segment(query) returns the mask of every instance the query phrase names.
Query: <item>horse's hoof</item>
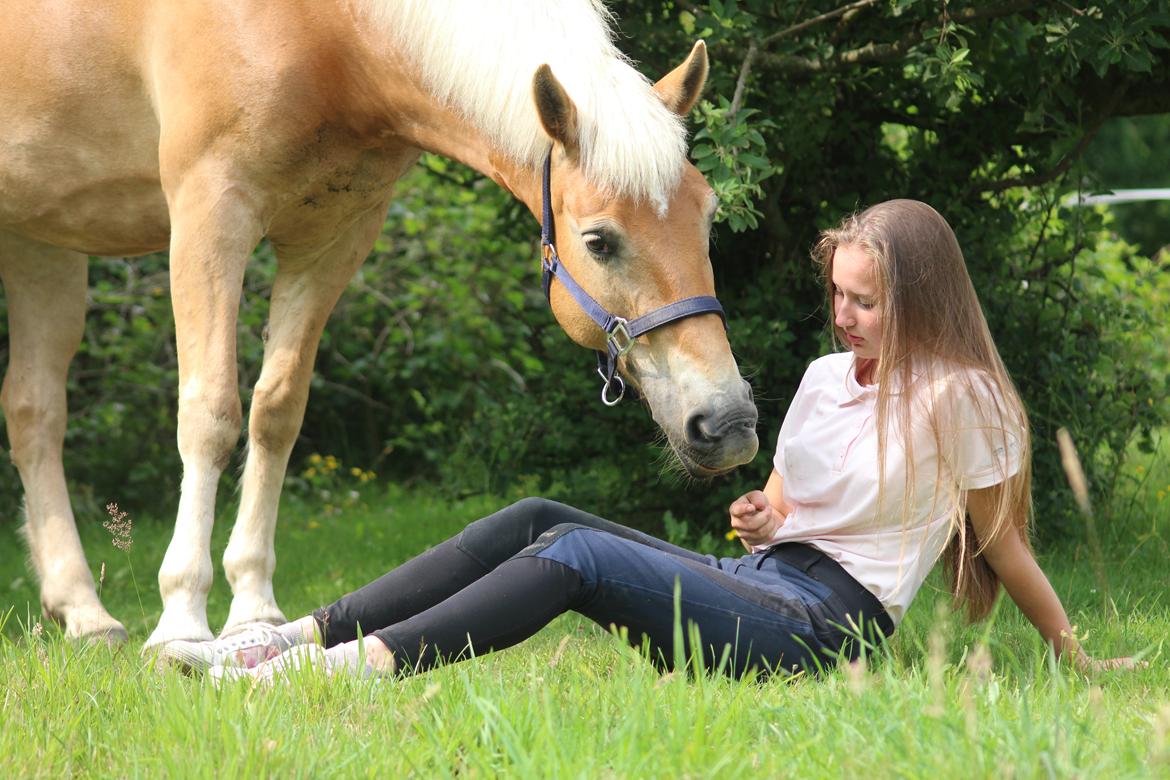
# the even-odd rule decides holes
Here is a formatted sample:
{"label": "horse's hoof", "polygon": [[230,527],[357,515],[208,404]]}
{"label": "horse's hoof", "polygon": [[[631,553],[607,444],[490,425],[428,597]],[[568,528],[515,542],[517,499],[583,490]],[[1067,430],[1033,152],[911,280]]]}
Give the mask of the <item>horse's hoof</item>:
{"label": "horse's hoof", "polygon": [[119,624],[119,625],[106,629],[103,633],[94,635],[92,634],[86,638],[95,643],[102,642],[108,645],[116,647],[123,645],[128,642],[129,636],[127,630]]}
{"label": "horse's hoof", "polygon": [[101,608],[76,611],[58,622],[64,623],[65,635],[68,639],[94,643],[103,643],[114,646],[127,642],[129,637],[125,627]]}

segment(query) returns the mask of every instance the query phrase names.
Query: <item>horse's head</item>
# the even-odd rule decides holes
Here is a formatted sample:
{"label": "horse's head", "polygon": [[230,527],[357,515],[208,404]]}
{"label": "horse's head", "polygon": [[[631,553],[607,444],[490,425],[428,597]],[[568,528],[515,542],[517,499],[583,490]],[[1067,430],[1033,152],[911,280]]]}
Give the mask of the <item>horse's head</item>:
{"label": "horse's head", "polygon": [[[611,312],[631,320],[683,298],[715,295],[708,249],[710,229],[717,198],[697,169],[685,161],[676,185],[661,199],[616,194],[590,183],[584,169],[576,105],[546,65],[534,77],[534,95],[540,120],[555,144],[552,155],[551,204],[556,227],[556,247],[562,264],[594,299]],[[640,391],[685,469],[694,476],[711,476],[751,461],[759,446],[755,431],[757,416],[749,384],[740,376],[719,314],[707,313],[679,320],[640,336],[618,364],[622,376]],[[700,41],[685,62],[653,86],[664,106],[682,117],[696,102],[707,74],[706,49]],[[568,335],[582,346],[606,350],[602,331],[559,282],[553,282],[550,299],[554,314]]]}

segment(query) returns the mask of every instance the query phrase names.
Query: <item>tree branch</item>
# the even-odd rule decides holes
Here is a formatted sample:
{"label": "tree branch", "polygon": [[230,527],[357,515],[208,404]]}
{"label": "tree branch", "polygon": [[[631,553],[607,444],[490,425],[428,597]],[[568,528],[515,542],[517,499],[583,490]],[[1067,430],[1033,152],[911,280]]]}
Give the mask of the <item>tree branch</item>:
{"label": "tree branch", "polygon": [[733,98],[728,113],[728,117],[734,117],[741,106],[746,85],[754,60],[760,50],[766,48],[775,42],[822,22],[837,18],[851,12],[876,4],[880,0],[856,0],[854,2],[788,27],[767,36],[759,41],[751,40],[746,54],[741,66]]}
{"label": "tree branch", "polygon": [[733,118],[736,114],[741,106],[748,76],[749,76],[752,65],[758,51],[757,43],[753,40],[750,44],[747,52],[741,66],[734,93],[728,113],[728,118]]}
{"label": "tree branch", "polygon": [[819,23],[840,17],[852,11],[874,5],[880,0],[857,0],[857,1],[796,24],[769,35],[762,39],[761,46],[765,48],[782,38],[790,36]]}
{"label": "tree branch", "polygon": [[[889,62],[901,58],[910,48],[923,40],[924,21],[916,24],[900,38],[892,42],[884,43],[870,42],[862,46],[842,52],[826,60],[790,55],[765,54],[764,63],[770,69],[791,75],[813,75],[828,71],[844,70],[858,65]],[[937,23],[965,23],[985,19],[1002,18],[1038,8],[1051,3],[1032,0],[1014,0],[997,5],[967,8],[936,18]]]}

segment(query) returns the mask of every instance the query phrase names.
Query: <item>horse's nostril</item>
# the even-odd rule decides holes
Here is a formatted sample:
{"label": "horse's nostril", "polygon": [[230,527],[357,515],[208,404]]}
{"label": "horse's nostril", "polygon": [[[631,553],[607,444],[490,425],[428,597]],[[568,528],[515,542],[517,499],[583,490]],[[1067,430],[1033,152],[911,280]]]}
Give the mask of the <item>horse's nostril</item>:
{"label": "horse's nostril", "polygon": [[707,413],[695,413],[688,418],[685,425],[685,429],[688,442],[693,446],[709,445],[718,438],[718,432],[712,424],[712,419]]}
{"label": "horse's nostril", "polygon": [[687,418],[684,429],[687,441],[690,446],[700,450],[710,450],[721,445],[726,441],[754,433],[756,419],[754,407],[741,409],[734,413],[714,413],[709,408],[694,413]]}

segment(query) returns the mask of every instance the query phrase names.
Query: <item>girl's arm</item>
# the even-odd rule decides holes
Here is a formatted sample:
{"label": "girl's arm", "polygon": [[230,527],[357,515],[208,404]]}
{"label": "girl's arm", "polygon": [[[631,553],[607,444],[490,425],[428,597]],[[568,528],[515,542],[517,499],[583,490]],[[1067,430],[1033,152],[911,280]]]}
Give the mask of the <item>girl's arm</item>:
{"label": "girl's arm", "polygon": [[[1135,666],[1133,658],[1094,659],[1087,655],[1079,645],[1062,603],[1025,542],[1022,533],[1023,519],[1018,526],[1004,530],[983,549],[982,554],[1013,601],[1059,656],[1068,656],[1082,672]],[[998,498],[998,486],[968,491],[967,508],[976,534],[980,540],[987,538],[992,525]]]}

